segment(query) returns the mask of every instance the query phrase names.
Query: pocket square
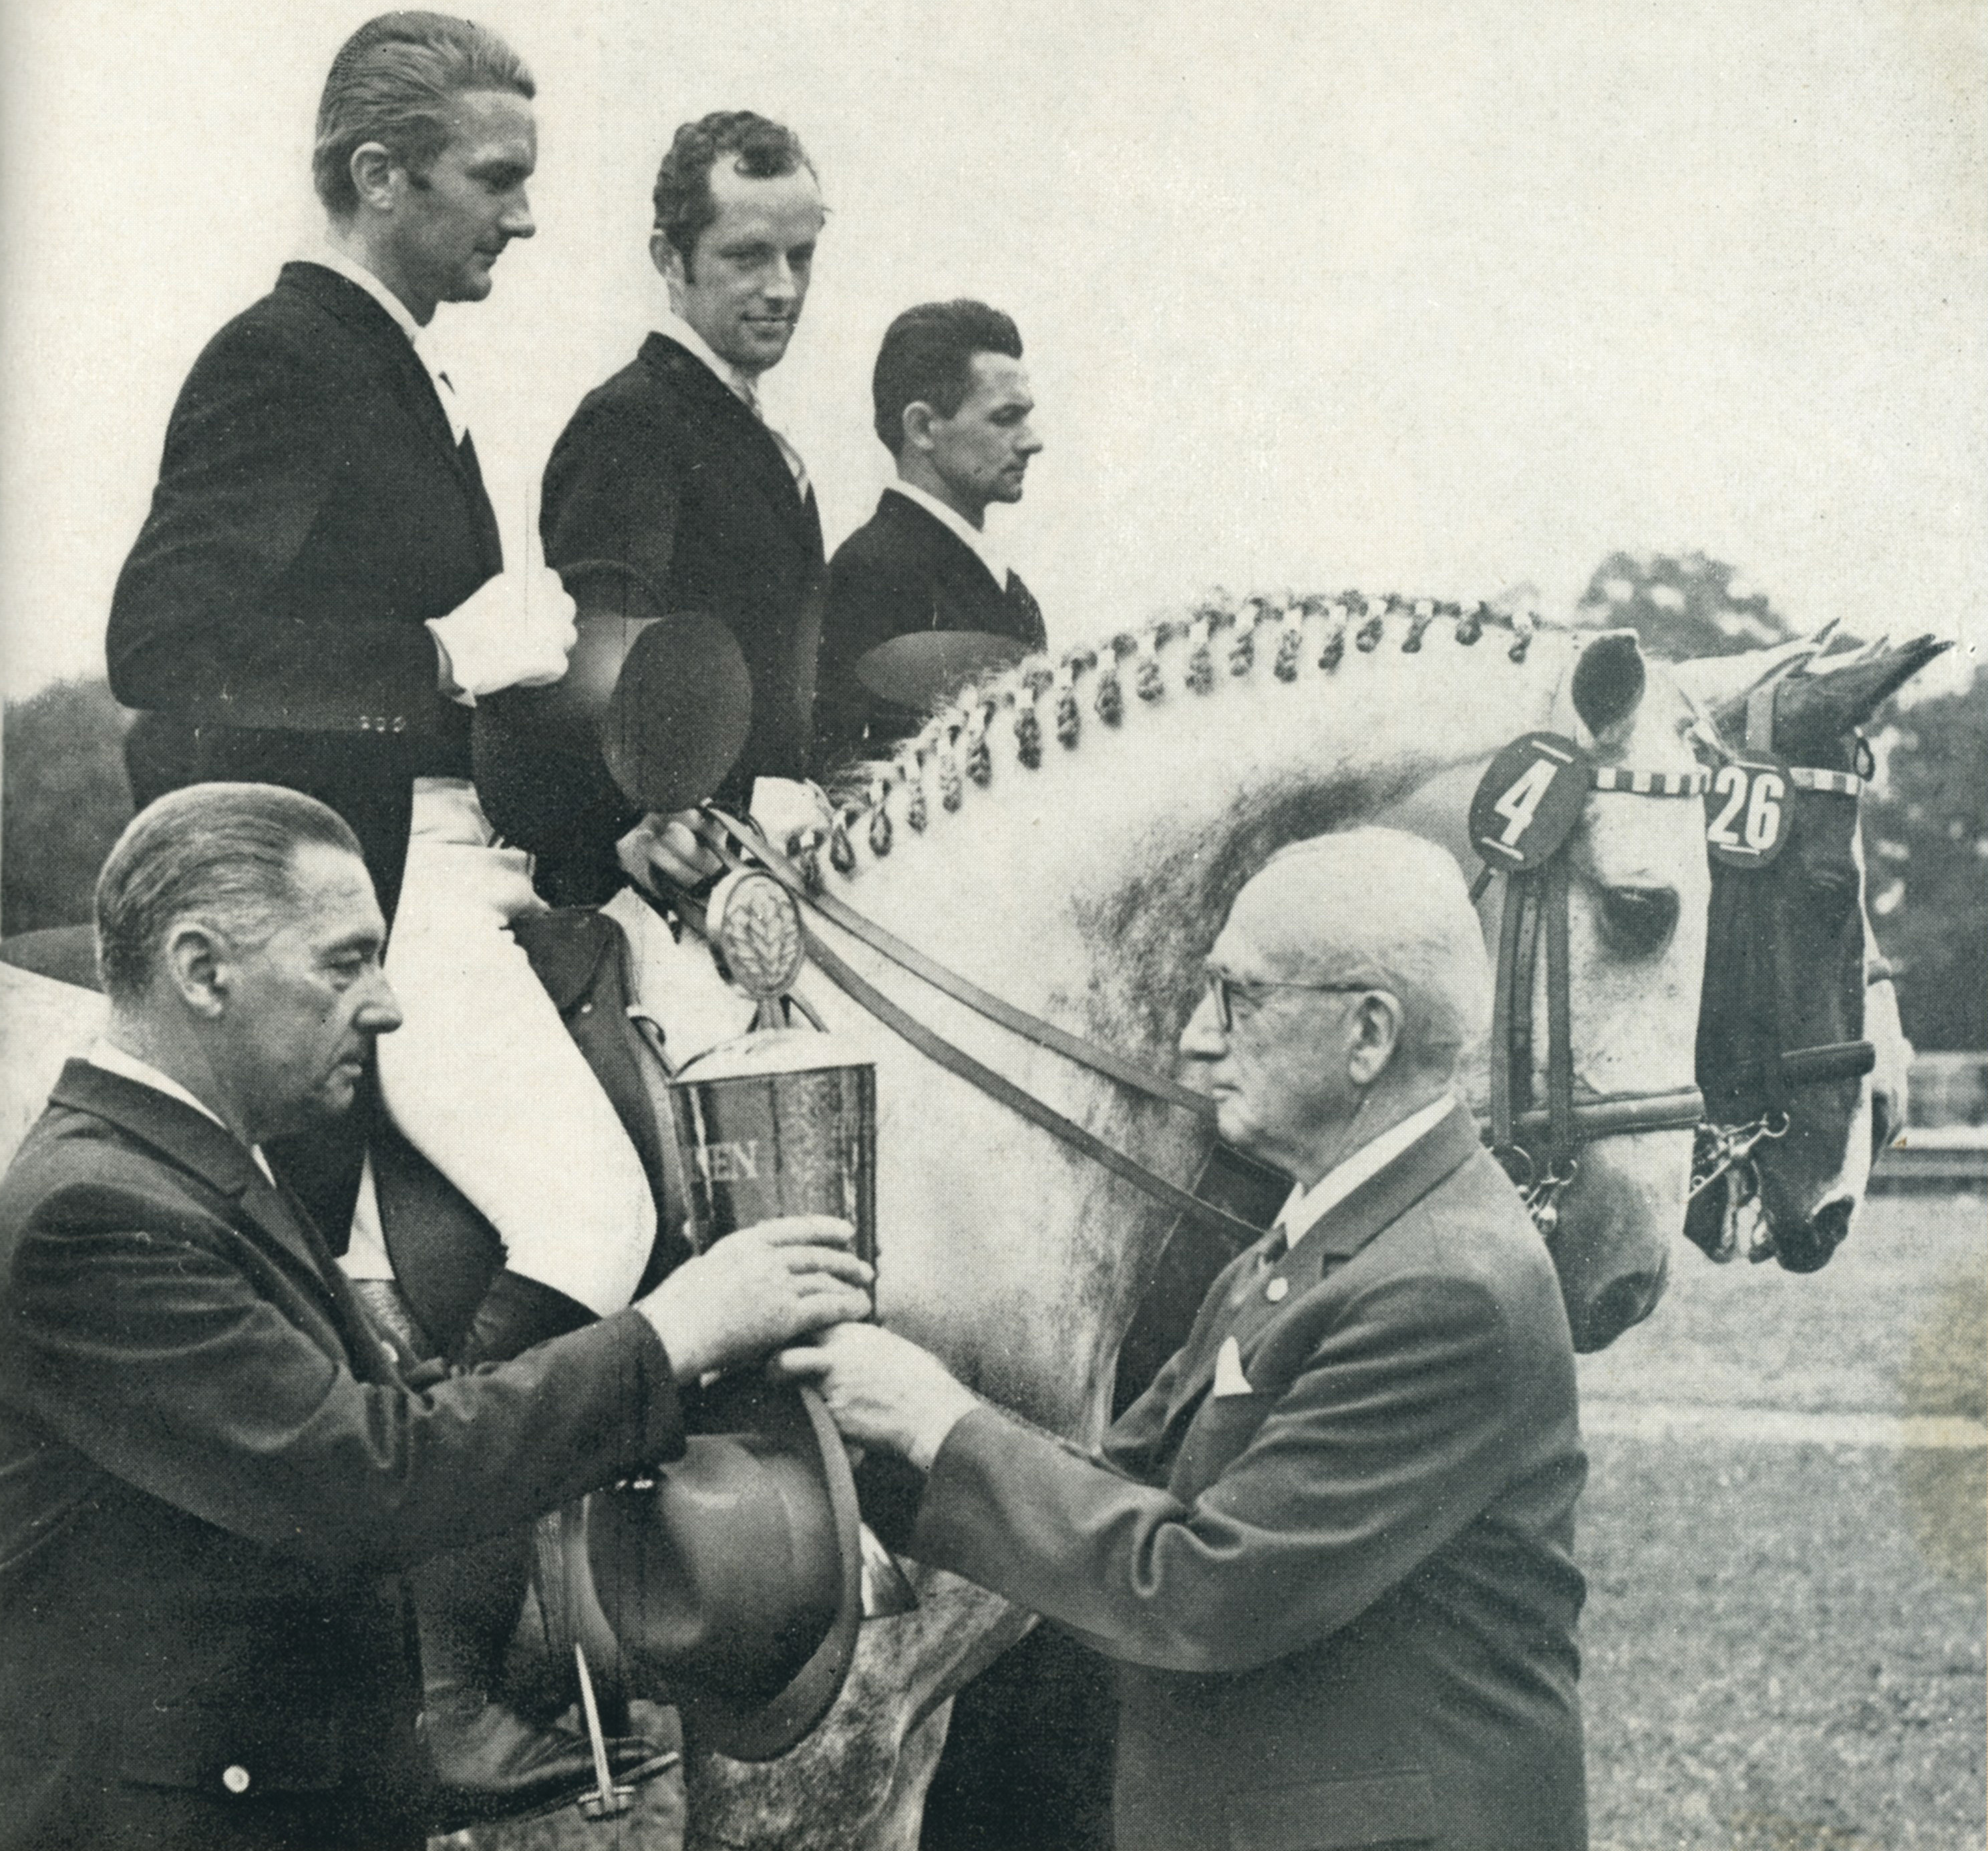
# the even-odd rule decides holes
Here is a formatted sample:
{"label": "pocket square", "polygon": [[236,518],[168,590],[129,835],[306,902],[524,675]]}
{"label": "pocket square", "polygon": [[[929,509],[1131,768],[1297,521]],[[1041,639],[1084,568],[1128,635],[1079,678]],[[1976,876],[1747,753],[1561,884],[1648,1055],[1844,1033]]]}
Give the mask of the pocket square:
{"label": "pocket square", "polygon": [[1243,1370],[1237,1339],[1232,1335],[1224,1339],[1218,1351],[1210,1397],[1217,1399],[1249,1395],[1254,1392]]}

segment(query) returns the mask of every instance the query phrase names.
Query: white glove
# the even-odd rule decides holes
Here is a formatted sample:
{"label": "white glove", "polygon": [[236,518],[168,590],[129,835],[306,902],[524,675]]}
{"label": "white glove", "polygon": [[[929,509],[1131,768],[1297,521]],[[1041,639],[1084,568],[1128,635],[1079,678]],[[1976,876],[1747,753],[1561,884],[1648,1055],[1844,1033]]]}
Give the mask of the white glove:
{"label": "white glove", "polygon": [[442,651],[443,686],[451,694],[474,698],[514,686],[546,686],[560,680],[576,639],[574,604],[556,573],[542,565],[505,572],[487,583],[452,612],[427,624]]}
{"label": "white glove", "polygon": [[671,815],[653,812],[617,843],[617,858],[625,873],[645,889],[654,890],[654,874],[659,872],[679,887],[692,890],[724,870],[724,863],[702,839],[705,821],[698,812],[690,810]]}

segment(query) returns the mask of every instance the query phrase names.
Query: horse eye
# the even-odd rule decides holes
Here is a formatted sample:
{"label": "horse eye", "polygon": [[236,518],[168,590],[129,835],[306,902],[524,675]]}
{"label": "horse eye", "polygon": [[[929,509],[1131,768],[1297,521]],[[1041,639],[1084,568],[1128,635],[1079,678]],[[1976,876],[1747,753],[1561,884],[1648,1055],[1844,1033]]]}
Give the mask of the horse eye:
{"label": "horse eye", "polygon": [[1680,904],[1675,890],[1667,887],[1621,887],[1606,888],[1602,893],[1602,917],[1606,937],[1618,949],[1628,956],[1651,956],[1661,951],[1670,941],[1677,924]]}

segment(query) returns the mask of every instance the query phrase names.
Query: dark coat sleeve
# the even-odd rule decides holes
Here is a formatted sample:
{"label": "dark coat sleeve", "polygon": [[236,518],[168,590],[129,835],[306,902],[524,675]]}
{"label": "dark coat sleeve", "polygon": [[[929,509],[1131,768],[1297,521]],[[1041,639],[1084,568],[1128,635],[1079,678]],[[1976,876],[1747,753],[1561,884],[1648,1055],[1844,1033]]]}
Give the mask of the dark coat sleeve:
{"label": "dark coat sleeve", "polygon": [[[1199,1421],[1259,1421],[1253,1439],[1192,1502],[1087,1461],[987,1408],[961,1420],[939,1451],[908,1553],[975,1581],[1082,1633],[1112,1657],[1182,1672],[1234,1672],[1268,1662],[1334,1633],[1405,1578],[1483,1511],[1510,1472],[1505,1426],[1512,1390],[1503,1365],[1508,1352],[1504,1315],[1492,1295],[1473,1281],[1421,1275],[1388,1281],[1363,1299],[1359,1313],[1323,1334],[1307,1366],[1265,1413],[1250,1396],[1204,1404]],[[1159,1387],[1131,1410],[1121,1457],[1138,1454]]]}
{"label": "dark coat sleeve", "polygon": [[665,596],[674,559],[681,500],[679,469],[662,421],[629,394],[604,392],[584,400],[556,443],[544,474],[539,525],[546,562],[562,573],[588,561],[609,560],[632,568]]}
{"label": "dark coat sleeve", "polygon": [[[587,581],[580,569],[597,561],[631,566],[666,600],[681,508],[678,479],[660,421],[628,396],[604,391],[583,400],[555,445],[543,480],[539,529],[546,563],[565,576],[570,592],[581,596]],[[554,842],[536,843],[535,883],[542,895],[555,905],[600,904],[619,889],[624,877],[614,850],[619,839],[641,819],[641,810],[628,802],[602,768],[597,768],[592,795]]]}
{"label": "dark coat sleeve", "polygon": [[898,637],[935,627],[935,592],[929,573],[903,549],[884,545],[873,528],[865,528],[849,537],[830,564],[820,647],[815,724],[818,753],[829,764],[859,749],[864,725],[878,703],[855,677],[854,665],[869,650]]}
{"label": "dark coat sleeve", "polygon": [[211,343],[188,377],[171,418],[152,509],[116,586],[106,643],[111,691],[125,705],[167,711],[195,723],[309,731],[360,731],[388,716],[395,731],[432,732],[442,721],[435,643],[422,625],[340,612],[336,622],[307,623],[290,576],[340,486],[340,472],[364,464],[347,453],[352,407],[334,372],[289,329],[244,317]]}
{"label": "dark coat sleeve", "polygon": [[8,1400],[104,1471],[225,1530],[338,1567],[392,1568],[500,1532],[649,1461],[681,1456],[683,1433],[668,1356],[644,1316],[631,1309],[494,1366],[415,1393],[394,1380],[361,1380],[280,1295],[259,1286],[230,1252],[225,1228],[113,1181],[69,1184],[46,1197],[22,1233],[9,1272],[4,1371]]}

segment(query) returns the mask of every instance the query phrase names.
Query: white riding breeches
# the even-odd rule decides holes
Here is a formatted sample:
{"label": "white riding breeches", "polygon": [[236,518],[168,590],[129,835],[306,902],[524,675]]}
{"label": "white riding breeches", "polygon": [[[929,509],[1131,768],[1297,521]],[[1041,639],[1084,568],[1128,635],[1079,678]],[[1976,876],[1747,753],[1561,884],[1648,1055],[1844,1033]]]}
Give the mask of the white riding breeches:
{"label": "white riding breeches", "polygon": [[[651,1189],[633,1144],[509,929],[512,919],[543,907],[531,887],[528,856],[499,846],[468,782],[422,779],[415,785],[413,826],[401,900],[384,965],[405,1021],[377,1044],[382,1100],[402,1133],[492,1223],[503,1241],[506,1265],[604,1316],[628,1304],[652,1248],[657,1219]],[[369,1161],[345,1268],[353,1277],[389,1276]]]}

